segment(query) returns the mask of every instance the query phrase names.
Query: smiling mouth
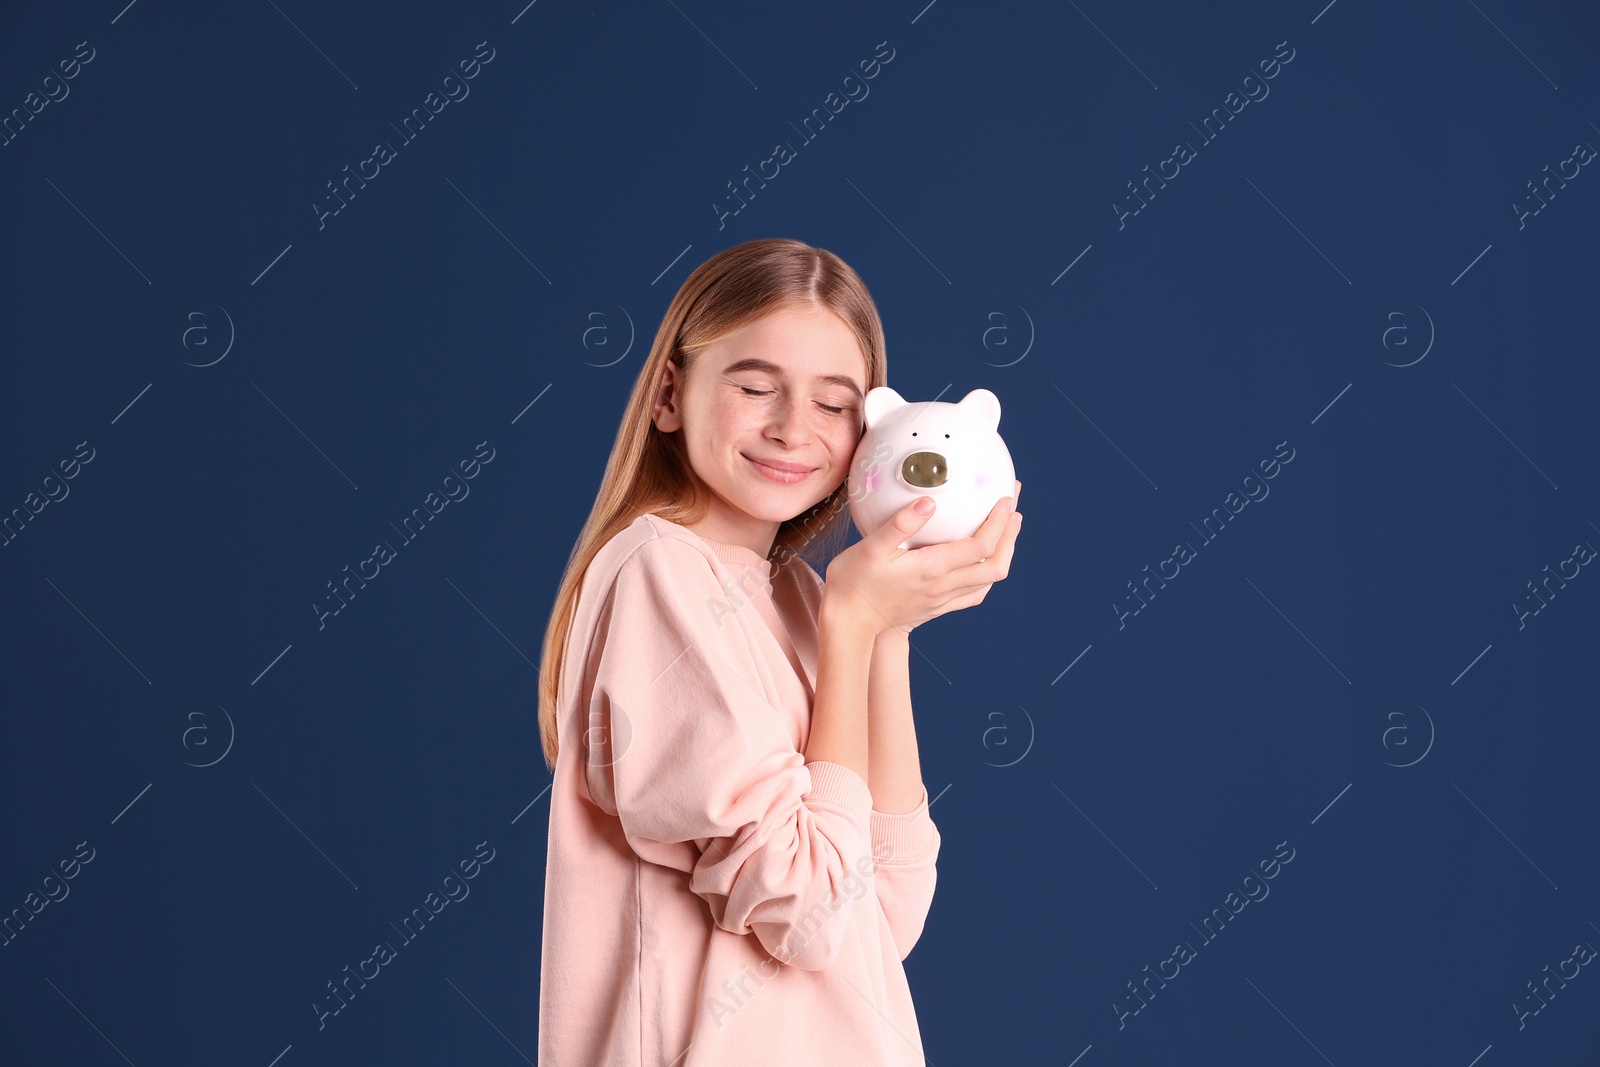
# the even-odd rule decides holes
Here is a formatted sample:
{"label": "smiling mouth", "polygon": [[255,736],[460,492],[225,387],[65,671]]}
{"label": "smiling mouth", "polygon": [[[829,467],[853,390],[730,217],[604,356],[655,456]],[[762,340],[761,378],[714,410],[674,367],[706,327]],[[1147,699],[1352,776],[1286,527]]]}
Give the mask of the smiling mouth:
{"label": "smiling mouth", "polygon": [[783,470],[766,464],[747,456],[743,456],[761,475],[777,483],[789,485],[797,484],[809,478],[813,472],[809,469],[794,471]]}

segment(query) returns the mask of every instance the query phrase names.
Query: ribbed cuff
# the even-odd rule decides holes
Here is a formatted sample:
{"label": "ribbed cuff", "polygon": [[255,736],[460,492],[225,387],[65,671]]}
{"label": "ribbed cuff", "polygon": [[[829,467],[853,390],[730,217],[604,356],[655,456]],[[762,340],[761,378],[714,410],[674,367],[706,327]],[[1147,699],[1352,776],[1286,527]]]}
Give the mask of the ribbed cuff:
{"label": "ribbed cuff", "polygon": [[929,797],[924,786],[922,801],[916,809],[902,813],[888,813],[872,810],[869,817],[869,828],[873,845],[874,858],[878,864],[909,864],[925,858],[937,841],[937,831],[929,813]]}
{"label": "ribbed cuff", "polygon": [[830,761],[816,760],[805,764],[811,775],[812,787],[808,795],[814,798],[847,810],[857,816],[863,829],[869,829],[872,798],[869,787],[856,771],[845,765]]}

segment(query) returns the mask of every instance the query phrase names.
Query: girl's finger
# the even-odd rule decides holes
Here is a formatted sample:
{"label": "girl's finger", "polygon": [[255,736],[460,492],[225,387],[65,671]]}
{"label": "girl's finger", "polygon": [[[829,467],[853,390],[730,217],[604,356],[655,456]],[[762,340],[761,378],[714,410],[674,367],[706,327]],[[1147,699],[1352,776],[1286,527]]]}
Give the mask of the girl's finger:
{"label": "girl's finger", "polygon": [[1007,508],[1007,498],[1001,498],[995,504],[979,529],[971,537],[921,547],[910,551],[925,553],[934,566],[947,572],[948,577],[956,580],[947,588],[953,589],[961,586],[961,577],[969,567],[980,564],[998,551],[1014,511]]}
{"label": "girl's finger", "polygon": [[1008,575],[1014,553],[1016,541],[1020,531],[1021,521],[1021,513],[1013,513],[1008,523],[995,558],[1000,562],[1004,574]]}
{"label": "girl's finger", "polygon": [[1003,574],[1008,573],[1013,556],[1016,539],[1020,530],[1021,518],[1017,513],[1011,513],[993,555],[980,566],[987,568],[991,564],[998,562],[1001,566]]}
{"label": "girl's finger", "polygon": [[1013,513],[1006,516],[1007,520],[995,545],[986,557],[971,561],[967,565],[958,567],[951,573],[952,589],[958,592],[968,592],[991,585],[995,579],[990,565],[998,561],[1005,572],[1009,572],[1021,518]]}
{"label": "girl's finger", "polygon": [[993,507],[983,523],[970,540],[973,542],[973,554],[969,554],[969,562],[975,562],[987,558],[995,553],[1014,512],[1014,501],[1003,497]]}

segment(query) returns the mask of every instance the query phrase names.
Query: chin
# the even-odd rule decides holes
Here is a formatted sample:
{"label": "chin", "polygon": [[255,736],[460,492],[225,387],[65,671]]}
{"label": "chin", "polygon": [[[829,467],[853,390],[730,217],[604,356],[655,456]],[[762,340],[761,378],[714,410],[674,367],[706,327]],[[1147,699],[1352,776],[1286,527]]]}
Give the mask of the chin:
{"label": "chin", "polygon": [[782,523],[808,510],[811,504],[802,505],[797,512],[795,502],[768,498],[757,501],[752,501],[746,509],[748,515],[765,522]]}
{"label": "chin", "polygon": [[762,487],[756,491],[743,494],[738,504],[748,515],[765,522],[781,523],[804,513],[811,509],[821,498],[815,496],[814,492],[795,489],[785,492],[782,487],[769,488]]}

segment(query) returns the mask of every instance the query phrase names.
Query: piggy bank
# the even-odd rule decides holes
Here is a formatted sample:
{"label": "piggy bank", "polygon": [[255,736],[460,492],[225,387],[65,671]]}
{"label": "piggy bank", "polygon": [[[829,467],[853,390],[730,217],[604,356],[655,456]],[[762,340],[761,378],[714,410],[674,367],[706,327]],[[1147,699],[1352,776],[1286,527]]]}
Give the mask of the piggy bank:
{"label": "piggy bank", "polygon": [[925,494],[937,502],[935,511],[925,524],[898,547],[910,549],[972,537],[999,500],[1015,494],[1015,475],[1012,459],[998,432],[1000,405],[997,395],[986,389],[971,390],[960,402],[909,403],[890,387],[872,388],[864,397],[866,429],[853,458],[847,482],[852,519],[863,537],[870,534],[897,512]]}

